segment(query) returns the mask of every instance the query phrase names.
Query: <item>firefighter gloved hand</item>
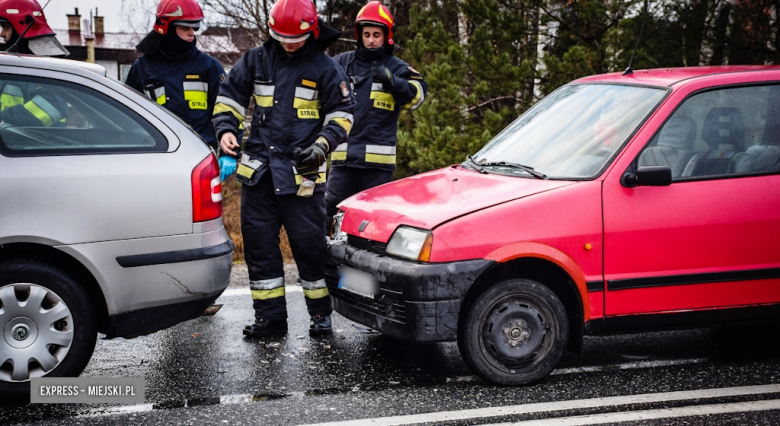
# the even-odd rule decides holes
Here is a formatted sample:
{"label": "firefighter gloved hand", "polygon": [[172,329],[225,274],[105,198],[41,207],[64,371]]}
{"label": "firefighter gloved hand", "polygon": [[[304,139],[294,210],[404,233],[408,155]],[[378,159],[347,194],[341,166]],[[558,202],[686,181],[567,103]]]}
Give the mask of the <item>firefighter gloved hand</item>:
{"label": "firefighter gloved hand", "polygon": [[234,173],[236,172],[237,165],[235,157],[224,155],[219,158],[219,163],[221,180],[224,181]]}
{"label": "firefighter gloved hand", "polygon": [[295,166],[298,172],[302,176],[302,181],[297,195],[303,197],[308,197],[313,194],[316,180],[319,176],[319,168],[325,161],[329,145],[327,141],[324,137],[320,136],[312,145],[304,150],[299,148],[295,149],[293,153]]}
{"label": "firefighter gloved hand", "polygon": [[384,90],[388,91],[391,90],[394,84],[394,76],[387,67],[381,66],[372,66],[372,72],[373,78],[378,82],[382,83]]}
{"label": "firefighter gloved hand", "polygon": [[293,152],[296,167],[300,174],[304,175],[304,171],[312,168],[316,171],[326,160],[326,155],[330,146],[324,137],[320,136],[314,143],[304,150],[297,148]]}

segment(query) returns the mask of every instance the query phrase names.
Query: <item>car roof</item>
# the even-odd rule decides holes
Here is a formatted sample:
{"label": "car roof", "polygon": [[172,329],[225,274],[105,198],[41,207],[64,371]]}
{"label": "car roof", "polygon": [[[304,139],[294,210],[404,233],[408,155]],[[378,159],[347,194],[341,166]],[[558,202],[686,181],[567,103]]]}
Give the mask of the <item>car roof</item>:
{"label": "car roof", "polygon": [[28,55],[17,55],[0,52],[0,65],[5,66],[12,66],[50,70],[66,72],[79,75],[86,77],[94,77],[95,74],[105,76],[106,72],[105,68],[99,65],[74,60]]}
{"label": "car roof", "polygon": [[574,81],[574,83],[591,83],[595,82],[606,83],[639,84],[669,87],[682,81],[716,74],[750,72],[772,70],[780,70],[780,66],[774,65],[760,65],[756,66],[744,65],[739,65],[735,66],[715,66],[693,67],[652,69],[644,70],[635,70],[631,75],[623,76],[621,72],[610,73],[585,77]]}

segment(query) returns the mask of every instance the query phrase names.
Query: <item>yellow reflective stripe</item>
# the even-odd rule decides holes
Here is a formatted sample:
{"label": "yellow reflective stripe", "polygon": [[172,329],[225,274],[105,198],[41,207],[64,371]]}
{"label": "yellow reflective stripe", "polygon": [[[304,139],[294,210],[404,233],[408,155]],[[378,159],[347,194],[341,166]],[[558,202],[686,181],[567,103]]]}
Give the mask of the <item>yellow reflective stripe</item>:
{"label": "yellow reflective stripe", "polygon": [[[317,184],[326,182],[326,172],[320,172],[315,182]],[[302,176],[298,174],[295,175],[296,185],[300,185],[302,182]]]}
{"label": "yellow reflective stripe", "polygon": [[216,115],[225,112],[230,112],[240,121],[238,122],[243,124],[245,117],[233,108],[225,104],[221,103],[216,103],[213,114]]}
{"label": "yellow reflective stripe", "polygon": [[337,146],[337,147],[331,154],[331,160],[333,161],[337,161],[346,160],[347,156],[347,153],[349,144],[347,143],[342,143]]}
{"label": "yellow reflective stripe", "polygon": [[156,99],[156,102],[160,105],[164,105],[166,102],[166,97],[164,94],[160,96]]}
{"label": "yellow reflective stripe", "polygon": [[[337,111],[329,114],[325,116],[324,124],[328,125],[330,121],[333,121],[340,126],[345,129],[348,136],[350,133],[354,119],[353,114],[346,112],[341,111]],[[346,148],[343,149],[346,150]]]}
{"label": "yellow reflective stripe", "polygon": [[18,105],[23,105],[24,101],[23,97],[20,97],[3,93],[0,97],[0,106],[1,104],[0,111],[10,107]]}
{"label": "yellow reflective stripe", "polygon": [[327,288],[323,288],[321,289],[310,290],[304,289],[303,292],[305,297],[311,299],[318,299],[323,298],[329,296],[329,293]]}
{"label": "yellow reflective stripe", "polygon": [[255,97],[256,105],[262,107],[272,107],[273,105],[273,96],[263,96],[255,95]]}
{"label": "yellow reflective stripe", "polygon": [[198,101],[207,102],[208,97],[208,93],[207,92],[197,91],[186,91],[185,90],[184,95],[185,100],[192,101]]}
{"label": "yellow reflective stripe", "polygon": [[255,171],[255,169],[253,169],[243,164],[239,164],[238,168],[236,173],[241,176],[248,178],[246,179],[251,179],[252,176]]}
{"label": "yellow reflective stripe", "polygon": [[226,96],[217,96],[216,103],[220,103],[225,105],[231,108],[237,112],[242,117],[246,115],[246,108],[242,106],[231,98]]}
{"label": "yellow reflective stripe", "polygon": [[389,103],[393,103],[395,101],[394,100],[393,96],[389,93],[378,91],[374,91],[370,92],[370,99],[375,100],[381,100]]}
{"label": "yellow reflective stripe", "polygon": [[184,91],[184,97],[187,102],[188,101],[190,109],[199,109],[204,110],[208,109],[208,93],[203,91]]}
{"label": "yellow reflective stripe", "polygon": [[403,108],[410,111],[413,111],[419,107],[422,103],[424,99],[424,94],[422,86],[419,82],[410,80],[409,83],[415,88],[417,93],[414,99],[404,106]]}
{"label": "yellow reflective stripe", "polygon": [[320,109],[321,105],[319,100],[309,100],[298,98],[294,98],[293,107],[297,109]]}
{"label": "yellow reflective stripe", "polygon": [[252,298],[254,300],[264,300],[281,297],[285,296],[285,287],[279,287],[269,290],[251,290]]}
{"label": "yellow reflective stripe", "polygon": [[32,101],[30,101],[26,103],[25,102],[24,107],[40,121],[46,127],[51,127],[54,123],[53,118]]}
{"label": "yellow reflective stripe", "polygon": [[396,155],[386,155],[366,153],[365,158],[365,162],[385,164],[396,164]]}
{"label": "yellow reflective stripe", "polygon": [[394,97],[389,93],[378,91],[371,91],[370,94],[370,99],[374,100],[373,105],[376,108],[393,111],[395,107]]}
{"label": "yellow reflective stripe", "polygon": [[350,120],[345,118],[334,118],[332,121],[336,122],[338,125],[345,129],[345,130],[348,136],[350,132],[352,127],[352,124]]}

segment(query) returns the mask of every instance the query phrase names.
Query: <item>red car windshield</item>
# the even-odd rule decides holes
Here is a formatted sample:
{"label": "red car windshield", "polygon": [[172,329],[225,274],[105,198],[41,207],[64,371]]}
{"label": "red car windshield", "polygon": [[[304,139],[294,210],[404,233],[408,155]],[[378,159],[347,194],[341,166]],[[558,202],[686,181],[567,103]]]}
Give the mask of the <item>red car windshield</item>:
{"label": "red car windshield", "polygon": [[581,84],[564,86],[548,96],[530,109],[499,134],[473,157],[476,162],[487,173],[504,173],[531,178],[531,173],[516,165],[530,166],[538,174],[553,179],[586,179],[596,177],[608,162],[668,92],[664,89],[632,86],[597,84]]}

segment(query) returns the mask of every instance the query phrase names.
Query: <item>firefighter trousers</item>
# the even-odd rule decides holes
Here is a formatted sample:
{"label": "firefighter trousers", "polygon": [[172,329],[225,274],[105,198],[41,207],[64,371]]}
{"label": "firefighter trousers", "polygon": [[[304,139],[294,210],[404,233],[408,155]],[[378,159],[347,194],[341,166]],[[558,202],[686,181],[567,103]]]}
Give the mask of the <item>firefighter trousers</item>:
{"label": "firefighter trousers", "polygon": [[271,172],[267,171],[255,186],[242,185],[241,198],[241,225],[245,260],[248,267],[250,285],[256,318],[272,321],[285,320],[287,316],[283,259],[280,247],[280,230],[284,225],[301,281],[309,315],[330,315],[332,311],[330,295],[325,285],[322,261],[325,247],[325,211],[323,194],[319,192],[308,198],[292,195],[276,195]]}

